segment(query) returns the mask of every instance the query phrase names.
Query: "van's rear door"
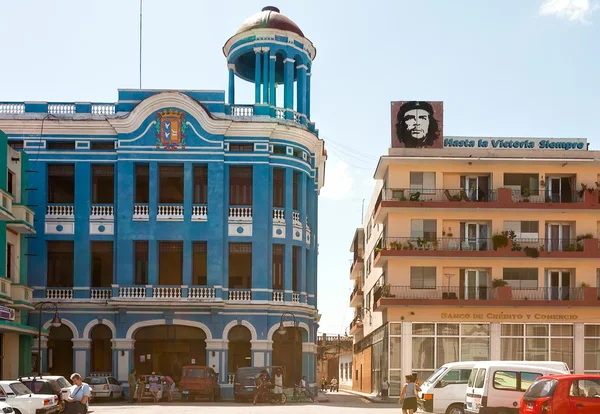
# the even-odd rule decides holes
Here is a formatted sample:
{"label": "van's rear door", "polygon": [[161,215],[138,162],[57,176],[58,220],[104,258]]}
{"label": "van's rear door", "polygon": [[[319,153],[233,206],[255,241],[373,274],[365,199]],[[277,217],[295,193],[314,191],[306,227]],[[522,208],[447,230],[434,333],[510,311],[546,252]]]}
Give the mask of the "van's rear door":
{"label": "van's rear door", "polygon": [[465,399],[466,408],[468,413],[478,413],[481,406],[484,393],[485,381],[487,370],[488,369],[482,368],[478,369],[473,369],[469,378],[467,385],[467,389]]}

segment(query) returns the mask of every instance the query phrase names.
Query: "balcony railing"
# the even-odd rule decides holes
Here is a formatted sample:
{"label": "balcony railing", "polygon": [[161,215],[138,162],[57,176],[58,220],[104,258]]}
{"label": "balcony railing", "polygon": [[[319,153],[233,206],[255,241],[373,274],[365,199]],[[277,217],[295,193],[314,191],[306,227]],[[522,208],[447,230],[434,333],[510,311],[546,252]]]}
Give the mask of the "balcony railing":
{"label": "balcony railing", "polygon": [[496,201],[497,197],[497,190],[490,190],[486,191],[480,190],[450,189],[433,189],[387,188],[382,190],[382,201],[402,201],[425,202],[485,202]]}
{"label": "balcony railing", "polygon": [[302,225],[300,218],[300,213],[296,211],[293,211],[292,216],[293,225],[297,227],[301,227]]}
{"label": "balcony railing", "polygon": [[47,288],[46,291],[46,299],[57,300],[64,300],[73,299],[74,295],[74,293],[73,288]]}
{"label": "balcony railing", "polygon": [[114,103],[94,103],[90,105],[84,105],[80,108],[77,107],[80,105],[73,103],[29,103],[5,102],[0,104],[0,115],[19,115],[27,113],[46,113],[63,116],[73,116],[77,114],[91,113],[93,115],[100,115],[105,116],[114,115],[116,106]]}
{"label": "balcony railing", "polygon": [[296,303],[300,303],[300,294],[298,293],[292,293],[292,302]]}
{"label": "balcony railing", "polygon": [[11,213],[12,213],[12,209],[13,199],[12,195],[11,195],[3,190],[0,190],[0,205],[6,212]]}
{"label": "balcony railing", "polygon": [[252,207],[229,207],[229,221],[242,222],[252,222]]}
{"label": "balcony railing", "polygon": [[[401,286],[389,286],[389,292],[384,295],[381,291],[376,293],[377,297],[385,298],[406,299],[416,300],[435,299],[475,300],[485,300],[494,299],[498,296],[495,288],[483,286],[468,287],[448,286],[425,286],[421,287]],[[383,290],[383,286],[379,288]]]}
{"label": "balcony railing", "polygon": [[133,209],[133,215],[132,219],[134,220],[141,221],[145,221],[149,220],[149,205],[147,204],[134,204]]}
{"label": "balcony railing", "polygon": [[252,293],[251,289],[230,289],[228,293],[228,300],[233,301],[248,301],[252,300]]}
{"label": "balcony railing", "polygon": [[2,278],[1,280],[0,278],[0,295],[6,298],[11,298],[11,281],[7,279]]}
{"label": "balcony railing", "polygon": [[91,205],[90,219],[110,220],[114,220],[114,205],[109,205],[104,204],[102,205]]}
{"label": "balcony railing", "polygon": [[170,221],[168,220],[182,221],[184,216],[184,206],[181,204],[159,204],[157,212],[157,221]]}
{"label": "balcony railing", "polygon": [[74,220],[74,205],[70,204],[48,204],[46,211],[46,219],[53,219]]}
{"label": "balcony railing", "polygon": [[216,289],[212,287],[190,287],[188,291],[188,298],[195,299],[203,300],[216,299]]}
{"label": "balcony railing", "polygon": [[579,203],[584,201],[583,196],[585,194],[578,191],[562,191],[559,193],[551,193],[548,191],[530,191],[526,189],[522,189],[520,190],[512,190],[512,196],[513,202],[520,203]]}
{"label": "balcony railing", "polygon": [[284,224],[285,222],[285,209],[275,208],[273,210],[273,222],[276,223]]}
{"label": "balcony railing", "polygon": [[359,315],[357,315],[352,321],[349,326],[350,332],[351,332],[354,330],[362,327],[362,317]]}
{"label": "balcony railing", "polygon": [[112,295],[112,289],[110,288],[91,288],[90,291],[90,299],[95,300],[106,300],[111,299]]}
{"label": "balcony railing", "polygon": [[160,299],[180,299],[182,296],[182,290],[181,286],[161,286],[159,287],[153,287],[152,292],[152,297]]}
{"label": "balcony railing", "polygon": [[584,288],[554,287],[539,287],[541,288],[527,289],[520,289],[512,288],[512,299],[515,300],[584,300]]}
{"label": "balcony railing", "polygon": [[272,294],[272,301],[277,302],[284,302],[284,291],[280,290],[276,291],[273,291]]}
{"label": "balcony railing", "polygon": [[118,291],[118,298],[134,299],[145,298],[146,296],[146,290],[145,286],[119,286]]}
{"label": "balcony railing", "polygon": [[207,205],[204,205],[196,204],[192,206],[192,218],[191,216],[192,221],[207,221]]}

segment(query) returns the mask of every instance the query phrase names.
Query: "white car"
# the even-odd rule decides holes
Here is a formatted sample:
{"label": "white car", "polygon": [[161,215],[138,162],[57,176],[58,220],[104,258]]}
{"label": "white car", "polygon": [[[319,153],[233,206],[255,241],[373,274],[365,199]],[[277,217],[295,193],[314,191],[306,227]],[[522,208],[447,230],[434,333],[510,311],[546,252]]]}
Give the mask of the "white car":
{"label": "white car", "polygon": [[19,381],[0,381],[0,398],[4,398],[13,409],[15,414],[52,414],[57,413],[61,410],[58,404],[58,397],[55,395],[39,394],[35,394]]}
{"label": "white car", "polygon": [[90,386],[92,395],[95,398],[100,398],[119,399],[123,397],[123,389],[121,385],[118,380],[113,377],[109,376],[99,376],[97,377],[86,377],[83,382],[87,383]]}
{"label": "white car", "polygon": [[0,401],[0,412],[9,414],[14,412],[13,408],[8,404],[6,402]]}

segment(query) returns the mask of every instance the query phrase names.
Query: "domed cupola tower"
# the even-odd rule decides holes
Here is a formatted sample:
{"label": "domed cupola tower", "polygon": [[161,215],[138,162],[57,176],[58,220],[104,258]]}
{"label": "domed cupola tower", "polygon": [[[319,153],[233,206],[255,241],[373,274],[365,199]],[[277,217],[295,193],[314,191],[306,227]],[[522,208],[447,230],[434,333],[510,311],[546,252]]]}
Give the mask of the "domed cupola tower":
{"label": "domed cupola tower", "polygon": [[[303,32],[292,20],[280,13],[279,8],[267,6],[244,22],[235,35],[230,38],[222,49],[227,59],[229,71],[229,113],[235,116],[266,116],[293,121],[302,125],[307,125],[311,130],[315,127],[310,122],[310,83],[312,62],[316,55],[316,50],[311,41],[305,37]],[[235,104],[235,76],[255,84],[255,102],[253,106]],[[284,88],[284,102],[277,102],[276,88],[282,84]]]}

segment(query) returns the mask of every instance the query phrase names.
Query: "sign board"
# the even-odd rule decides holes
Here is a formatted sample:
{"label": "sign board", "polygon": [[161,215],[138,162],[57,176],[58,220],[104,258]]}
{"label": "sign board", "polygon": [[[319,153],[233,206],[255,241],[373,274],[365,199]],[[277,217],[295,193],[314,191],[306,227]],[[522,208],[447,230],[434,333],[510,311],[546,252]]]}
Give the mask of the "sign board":
{"label": "sign board", "polygon": [[565,138],[488,138],[466,137],[443,137],[443,148],[450,148],[490,149],[496,150],[499,149],[504,149],[508,150],[515,149],[554,150],[565,151],[586,151],[588,147],[587,140],[583,138],[573,138],[569,139]]}
{"label": "sign board", "polygon": [[443,102],[437,101],[397,101],[391,103],[392,141],[391,148],[443,148]]}
{"label": "sign board", "polygon": [[15,310],[11,308],[0,306],[0,319],[5,320],[14,321],[15,319]]}

